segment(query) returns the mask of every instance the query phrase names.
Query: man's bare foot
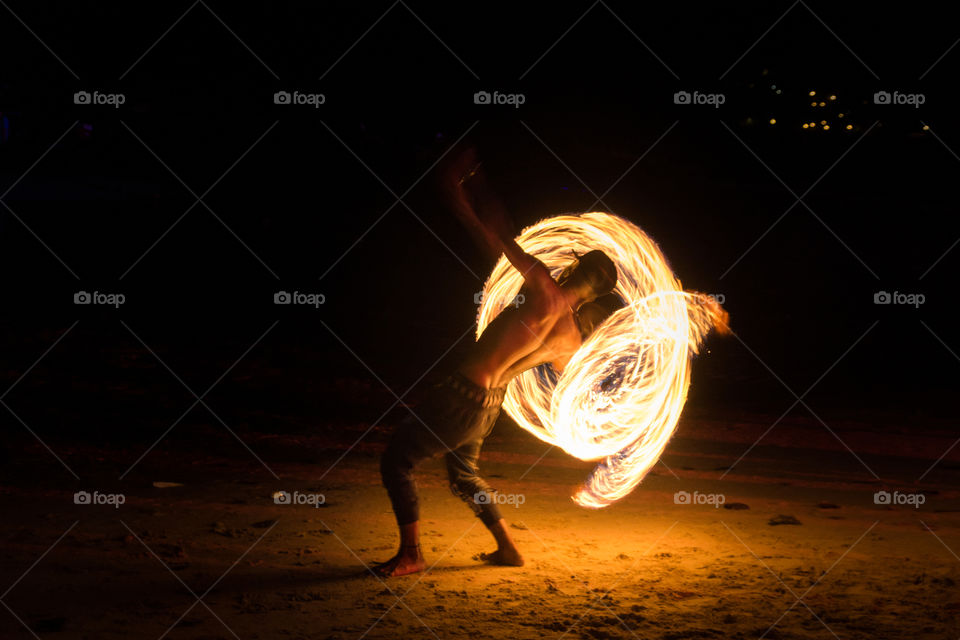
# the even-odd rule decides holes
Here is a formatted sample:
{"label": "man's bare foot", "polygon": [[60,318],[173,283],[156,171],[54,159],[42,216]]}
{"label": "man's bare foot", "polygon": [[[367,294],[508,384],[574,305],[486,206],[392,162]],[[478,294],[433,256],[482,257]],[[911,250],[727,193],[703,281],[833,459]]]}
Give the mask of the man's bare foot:
{"label": "man's bare foot", "polygon": [[424,570],[426,566],[423,556],[419,553],[419,549],[413,552],[401,549],[394,557],[387,561],[374,566],[372,569],[376,574],[382,577],[394,577],[406,575],[419,572]]}
{"label": "man's bare foot", "polygon": [[483,553],[479,554],[478,559],[489,564],[504,566],[515,566],[519,567],[524,565],[524,559],[516,548],[501,548],[494,552],[490,553]]}

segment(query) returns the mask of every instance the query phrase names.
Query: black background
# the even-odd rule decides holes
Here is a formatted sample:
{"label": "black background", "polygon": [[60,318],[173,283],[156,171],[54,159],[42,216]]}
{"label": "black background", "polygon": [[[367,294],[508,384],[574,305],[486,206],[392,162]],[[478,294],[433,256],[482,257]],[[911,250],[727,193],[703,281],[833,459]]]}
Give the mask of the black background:
{"label": "black background", "polygon": [[[468,344],[476,309],[472,298],[491,268],[438,196],[436,162],[457,143],[475,143],[519,228],[558,213],[608,209],[637,223],[659,242],[685,287],[724,296],[738,338],[713,339],[695,365],[690,403],[707,411],[783,411],[813,384],[805,401],[821,414],[895,423],[922,418],[951,420],[960,367],[952,302],[960,236],[954,185],[960,166],[955,87],[959,57],[956,28],[942,5],[809,4],[487,3],[482,4],[294,3],[251,5],[211,1],[205,4],[17,3],[0,12],[0,111],[9,125],[0,156],[0,254],[4,390],[8,410],[0,414],[11,450],[33,441],[26,429],[89,444],[155,439],[179,408],[219,380],[207,399],[238,432],[308,429],[331,420],[372,420],[426,371],[448,370]],[[72,304],[75,291],[122,292],[128,301],[119,309]],[[323,293],[321,308],[273,305],[276,290]],[[126,95],[120,108],[73,104],[73,93],[83,90]],[[872,94],[879,90],[923,93],[923,106],[875,105]],[[279,90],[324,93],[321,108],[273,104]],[[680,90],[724,93],[721,108],[673,103]],[[873,304],[880,290],[925,294],[922,307]],[[523,93],[523,106],[473,104],[480,90]],[[344,401],[344,384],[369,389],[369,402]],[[826,108],[810,107],[811,91],[838,97]],[[833,125],[829,131],[800,126],[824,118]]]}

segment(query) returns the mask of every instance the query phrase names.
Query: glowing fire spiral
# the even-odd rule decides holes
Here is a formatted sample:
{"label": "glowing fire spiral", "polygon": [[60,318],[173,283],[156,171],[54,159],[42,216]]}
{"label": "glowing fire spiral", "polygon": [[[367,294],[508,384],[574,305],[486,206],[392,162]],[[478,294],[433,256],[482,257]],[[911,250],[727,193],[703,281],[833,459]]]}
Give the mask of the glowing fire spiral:
{"label": "glowing fire spiral", "polygon": [[[522,373],[509,384],[504,403],[505,410],[524,430],[582,460],[602,460],[573,498],[580,506],[601,508],[629,494],[657,462],[676,427],[690,383],[689,361],[711,328],[726,329],[726,313],[708,296],[684,291],[655,242],[637,226],[612,214],[594,212],[551,217],[523,230],[516,242],[527,252],[543,262],[555,278],[573,259],[572,251],[582,254],[594,249],[603,250],[618,266],[618,282],[614,292],[626,305],[607,318],[582,345],[559,376],[548,363]],[[484,286],[483,300],[478,313],[477,337],[506,304],[512,303],[524,281],[521,275],[502,255]]]}

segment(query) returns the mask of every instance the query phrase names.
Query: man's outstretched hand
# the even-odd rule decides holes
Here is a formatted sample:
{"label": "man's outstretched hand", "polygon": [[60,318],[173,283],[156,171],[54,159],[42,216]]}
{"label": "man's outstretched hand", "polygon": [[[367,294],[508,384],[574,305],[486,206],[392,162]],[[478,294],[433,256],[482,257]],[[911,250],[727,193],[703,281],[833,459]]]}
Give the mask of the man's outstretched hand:
{"label": "man's outstretched hand", "polygon": [[468,147],[452,160],[443,175],[451,206],[460,220],[475,237],[493,260],[498,260],[502,253],[514,268],[523,276],[525,283],[540,291],[559,297],[560,292],[548,269],[535,257],[525,252],[517,242],[512,221],[504,206],[489,186],[476,152],[472,147]]}
{"label": "man's outstretched hand", "polygon": [[475,147],[469,146],[456,153],[446,165],[443,172],[444,187],[449,190],[454,191],[461,189],[466,181],[470,179],[475,172],[479,170],[480,164]]}

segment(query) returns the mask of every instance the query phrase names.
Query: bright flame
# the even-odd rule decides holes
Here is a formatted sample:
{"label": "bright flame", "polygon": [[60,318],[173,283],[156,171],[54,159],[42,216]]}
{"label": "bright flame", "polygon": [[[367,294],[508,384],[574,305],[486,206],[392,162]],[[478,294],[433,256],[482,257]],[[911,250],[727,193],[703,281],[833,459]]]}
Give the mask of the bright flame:
{"label": "bright flame", "polygon": [[[601,508],[629,494],[656,463],[677,425],[690,382],[689,361],[711,328],[728,332],[727,315],[712,297],[683,290],[656,243],[636,225],[611,214],[595,212],[580,215],[562,215],[549,218],[523,230],[516,242],[527,252],[542,261],[556,278],[577,254],[599,248],[618,265],[618,282],[614,292],[626,304],[603,322],[573,356],[559,377],[550,365],[542,365],[521,374],[509,384],[504,401],[506,411],[524,430],[582,460],[602,460],[573,498],[580,506]],[[479,308],[477,337],[518,292],[524,280],[502,255],[484,286],[483,302]]]}

